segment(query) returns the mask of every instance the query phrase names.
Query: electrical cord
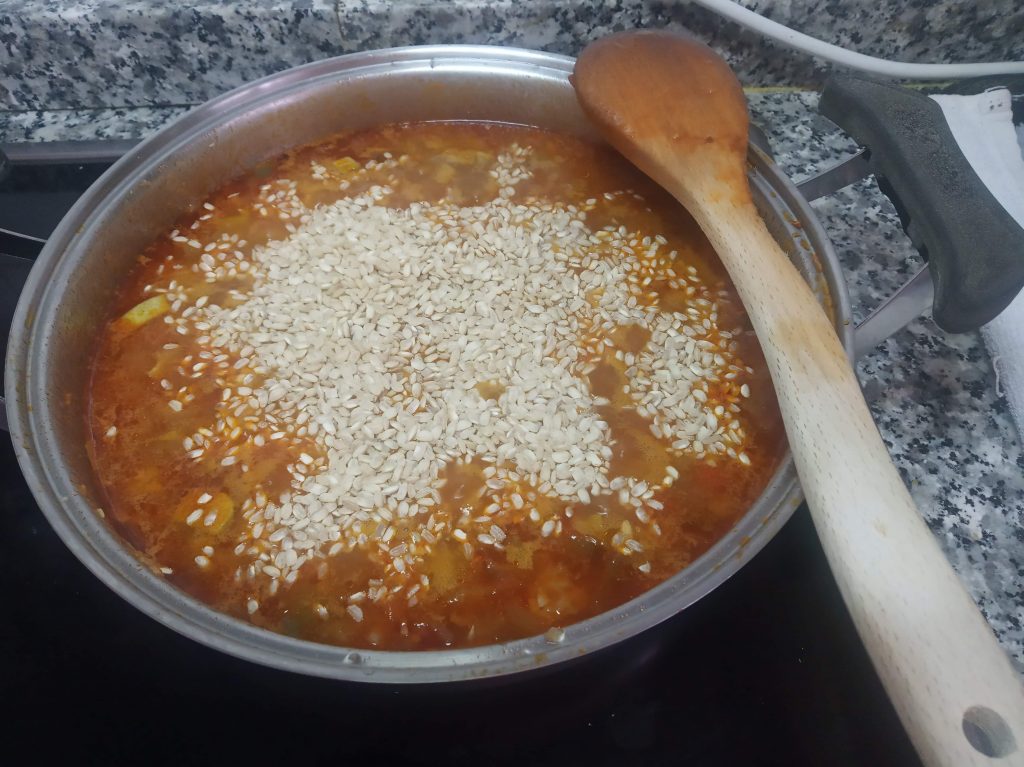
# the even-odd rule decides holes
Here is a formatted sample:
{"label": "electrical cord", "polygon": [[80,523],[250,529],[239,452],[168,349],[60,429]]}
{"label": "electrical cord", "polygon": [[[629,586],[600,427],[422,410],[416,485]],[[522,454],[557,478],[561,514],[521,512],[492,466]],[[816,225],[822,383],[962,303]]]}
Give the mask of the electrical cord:
{"label": "electrical cord", "polygon": [[695,3],[742,26],[772,39],[783,45],[829,61],[835,64],[879,75],[895,78],[921,80],[950,80],[991,75],[1024,74],[1024,62],[963,63],[957,64],[919,64],[893,61],[858,53],[823,41],[792,29],[746,8],[731,0],[691,0]]}

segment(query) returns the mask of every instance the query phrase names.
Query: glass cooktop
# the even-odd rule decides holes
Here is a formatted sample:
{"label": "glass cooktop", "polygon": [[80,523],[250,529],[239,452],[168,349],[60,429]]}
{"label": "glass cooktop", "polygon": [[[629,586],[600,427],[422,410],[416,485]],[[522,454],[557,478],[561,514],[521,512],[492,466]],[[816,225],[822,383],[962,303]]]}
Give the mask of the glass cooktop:
{"label": "glass cooktop", "polygon": [[[61,543],[38,508],[20,472],[9,440],[0,440],[0,549],[5,577],[3,619],[0,623],[0,687],[8,704],[0,748],[5,763],[172,764],[249,763],[450,765],[615,765],[905,767],[919,764],[851,624],[804,507],[767,547],[718,590],[664,624],[612,648],[547,672],[456,686],[386,687],[319,680],[267,669],[222,654],[180,636],[129,606],[90,574]],[[0,227],[44,239],[85,188],[104,170],[116,146],[84,163],[71,150],[56,164],[43,148],[22,156],[0,184]],[[3,258],[6,271],[0,277],[0,309],[8,322],[19,287],[19,263]],[[31,257],[33,245],[0,237],[0,252]]]}

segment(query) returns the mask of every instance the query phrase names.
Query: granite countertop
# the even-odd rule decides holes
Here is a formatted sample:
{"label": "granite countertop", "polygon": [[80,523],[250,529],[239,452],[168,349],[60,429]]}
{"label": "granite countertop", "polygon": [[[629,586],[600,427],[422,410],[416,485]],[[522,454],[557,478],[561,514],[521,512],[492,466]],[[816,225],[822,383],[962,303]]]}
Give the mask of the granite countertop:
{"label": "granite countertop", "polygon": [[[586,42],[622,29],[648,27],[687,28],[722,53],[747,85],[820,85],[827,70],[819,60],[781,48],[691,2],[675,0],[287,0],[188,0],[176,4],[160,0],[0,0],[0,63],[0,108],[33,109],[143,106],[198,103],[234,87],[288,67],[347,52],[425,43],[469,43],[509,45],[574,55]],[[1024,5],[1017,0],[988,0],[984,3],[930,0],[742,0],[741,4],[806,33],[870,55],[920,62],[1024,60]]]}
{"label": "granite countertop", "polygon": [[[427,0],[279,0],[169,4],[155,0],[77,0],[57,11],[41,0],[0,0],[0,100],[0,143],[144,137],[202,101],[239,84],[283,68],[351,50],[426,42],[502,43],[574,54],[588,40],[622,27],[686,25],[725,54],[747,85],[818,84],[823,70],[807,57],[785,54],[688,3],[630,0],[606,2],[475,0],[450,3]],[[858,374],[882,435],[918,506],[956,569],[1022,673],[1024,664],[1024,454],[1004,398],[998,392],[991,361],[977,333],[947,336],[927,318],[920,318],[858,363]],[[875,55],[931,61],[1024,58],[1024,5],[1014,0],[994,0],[987,4],[858,0],[798,0],[770,5],[762,0],[743,0],[790,24]],[[845,268],[855,319],[860,319],[915,272],[921,261],[900,228],[895,210],[870,179],[813,204]],[[817,94],[811,90],[770,87],[747,91],[754,119],[768,132],[779,166],[795,180],[822,169],[853,149],[852,142],[816,112]]]}

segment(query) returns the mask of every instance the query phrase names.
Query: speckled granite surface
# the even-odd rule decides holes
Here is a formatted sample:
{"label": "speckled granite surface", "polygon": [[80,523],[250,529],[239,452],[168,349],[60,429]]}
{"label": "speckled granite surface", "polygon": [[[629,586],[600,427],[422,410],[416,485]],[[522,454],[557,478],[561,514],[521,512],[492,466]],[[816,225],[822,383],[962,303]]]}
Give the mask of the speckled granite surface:
{"label": "speckled granite surface", "polygon": [[[181,4],[157,0],[72,0],[58,4],[41,0],[0,0],[0,103],[15,109],[60,109],[196,103],[264,75],[330,55],[373,48],[426,43],[479,43],[511,45],[575,54],[588,41],[622,28],[686,26],[726,55],[745,84],[818,84],[824,69],[808,57],[773,45],[693,4],[676,0],[319,0],[189,0]],[[1024,4],[1016,0],[987,0],[979,3],[939,0],[744,0],[744,4],[802,31],[868,54],[919,62],[1024,59]]]}
{"label": "speckled granite surface", "polygon": [[[887,341],[858,365],[862,384],[888,448],[938,540],[1022,672],[1024,668],[1024,456],[1004,399],[997,394],[990,360],[978,335],[947,336],[925,317]],[[870,179],[814,204],[844,266],[855,316],[858,320],[913,273],[920,260],[899,227],[895,211]],[[781,168],[795,180],[829,165],[854,147],[836,127],[816,114],[816,93],[750,94],[753,118],[767,130]],[[0,113],[0,142],[143,137],[185,111],[187,107]]]}

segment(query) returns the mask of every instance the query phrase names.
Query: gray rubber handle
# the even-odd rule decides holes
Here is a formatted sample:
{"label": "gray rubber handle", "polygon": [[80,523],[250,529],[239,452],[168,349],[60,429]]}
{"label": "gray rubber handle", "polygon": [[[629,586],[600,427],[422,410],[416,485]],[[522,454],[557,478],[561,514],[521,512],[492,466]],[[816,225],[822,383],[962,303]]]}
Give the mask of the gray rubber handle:
{"label": "gray rubber handle", "polygon": [[870,161],[881,188],[892,199],[915,246],[928,258],[935,286],[933,316],[937,324],[948,332],[964,332],[978,328],[998,315],[1024,286],[1024,231],[987,189],[960,151],[938,104],[920,92],[861,76],[836,75],[827,80],[818,109],[870,150]]}

